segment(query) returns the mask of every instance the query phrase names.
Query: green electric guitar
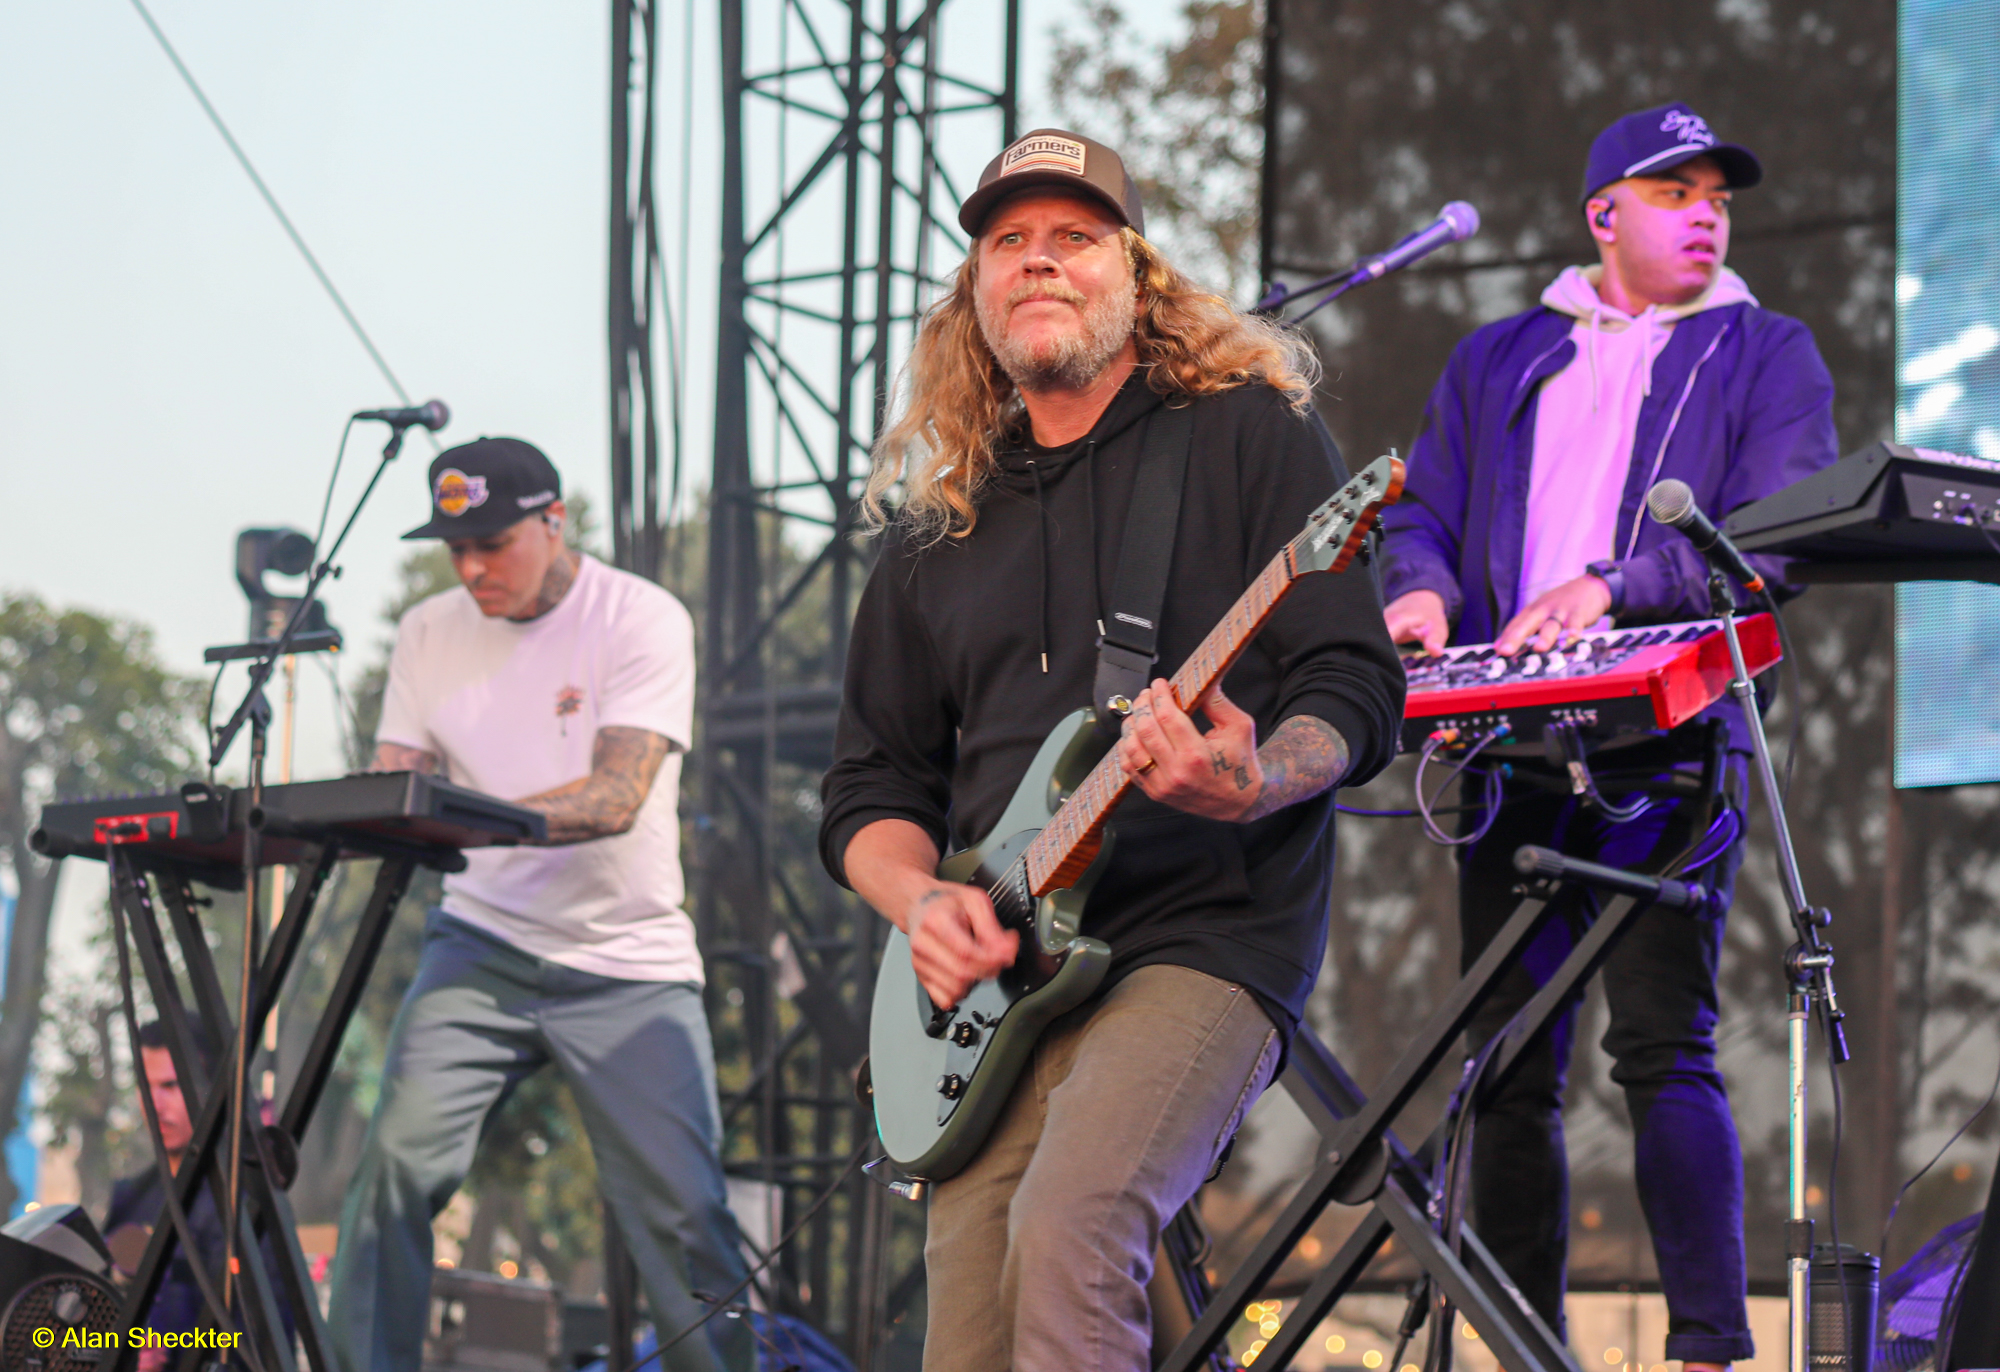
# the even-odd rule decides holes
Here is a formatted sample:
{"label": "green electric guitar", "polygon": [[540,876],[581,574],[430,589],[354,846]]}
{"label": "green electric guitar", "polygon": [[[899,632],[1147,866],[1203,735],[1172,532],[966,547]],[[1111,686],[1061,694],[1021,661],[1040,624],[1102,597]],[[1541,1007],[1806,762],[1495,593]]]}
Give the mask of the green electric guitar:
{"label": "green electric guitar", "polygon": [[[977,884],[988,891],[1002,926],[1021,932],[1020,957],[1007,972],[975,986],[956,1007],[935,1007],[914,973],[907,936],[895,930],[885,949],[873,1000],[867,1077],[881,1140],[891,1161],[912,1179],[947,1179],[975,1157],[1043,1028],[1096,991],[1112,959],[1108,944],[1080,934],[1084,904],[1109,855],[1108,818],[1131,784],[1095,728],[1093,712],[1086,707],[1067,718],[1047,737],[987,840],[946,858],[937,871],[942,879]],[[1394,455],[1377,459],[1314,512],[1303,530],[1279,551],[1171,681],[1176,699],[1189,711],[1196,709],[1299,578],[1313,572],[1341,572],[1351,563],[1383,507],[1399,499],[1405,467]]]}

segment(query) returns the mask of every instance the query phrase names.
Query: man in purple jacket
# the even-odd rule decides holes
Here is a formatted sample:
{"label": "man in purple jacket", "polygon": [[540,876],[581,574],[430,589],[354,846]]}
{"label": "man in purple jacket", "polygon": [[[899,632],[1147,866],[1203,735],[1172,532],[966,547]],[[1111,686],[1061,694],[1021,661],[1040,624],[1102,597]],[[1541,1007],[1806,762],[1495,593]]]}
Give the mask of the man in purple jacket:
{"label": "man in purple jacket", "polygon": [[[1835,461],[1831,378],[1803,324],[1761,308],[1740,277],[1725,268],[1731,194],[1762,179],[1749,150],[1719,141],[1687,105],[1673,104],[1621,117],[1592,143],[1581,206],[1600,264],[1564,271],[1532,310],[1484,327],[1458,345],[1430,399],[1401,503],[1386,514],[1385,613],[1393,637],[1437,653],[1445,644],[1494,641],[1500,654],[1545,650],[1598,626],[1702,619],[1710,614],[1706,564],[1682,534],[1644,517],[1644,495],[1659,479],[1680,478],[1714,519]],[[1704,919],[1656,909],[1640,917],[1604,967],[1613,1079],[1624,1089],[1635,1135],[1635,1173],[1670,1313],[1665,1355],[1696,1372],[1754,1354],[1746,1317],[1741,1151],[1715,1054],[1716,971],[1739,848],[1746,736],[1740,712],[1726,699],[1678,730],[1594,758],[1599,777],[1652,800],[1637,818],[1615,823],[1532,763],[1517,766],[1498,814],[1465,813],[1460,852],[1462,959],[1469,967],[1513,910],[1512,851],[1530,841],[1623,867],[1659,870],[1695,855],[1715,899]],[[1571,1010],[1478,1123],[1472,1167],[1478,1231],[1542,1316],[1560,1332],[1570,1203],[1560,1110],[1575,1017]],[[1559,963],[1597,911],[1589,897],[1566,895],[1567,905],[1472,1026],[1475,1048],[1497,1033]]]}

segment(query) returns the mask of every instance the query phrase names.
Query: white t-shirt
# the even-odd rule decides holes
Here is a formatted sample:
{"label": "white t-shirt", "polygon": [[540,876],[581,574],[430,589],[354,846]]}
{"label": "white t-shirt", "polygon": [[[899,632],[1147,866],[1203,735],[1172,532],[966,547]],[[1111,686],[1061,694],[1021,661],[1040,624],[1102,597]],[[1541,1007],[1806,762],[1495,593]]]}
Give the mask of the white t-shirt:
{"label": "white t-shirt", "polygon": [[506,800],[537,794],[588,776],[597,730],[622,725],[662,734],[676,746],[662,764],[632,829],[621,835],[558,847],[487,848],[468,851],[468,870],[445,878],[443,906],[452,915],[546,961],[625,980],[702,982],[703,972],[692,923],[685,912],[677,811],[681,754],[690,746],[695,677],[692,620],[678,600],[658,586],[584,556],[574,584],[552,611],[528,623],[486,617],[463,587],[428,598],[403,616],[391,658],[378,739],[438,754],[451,781]]}

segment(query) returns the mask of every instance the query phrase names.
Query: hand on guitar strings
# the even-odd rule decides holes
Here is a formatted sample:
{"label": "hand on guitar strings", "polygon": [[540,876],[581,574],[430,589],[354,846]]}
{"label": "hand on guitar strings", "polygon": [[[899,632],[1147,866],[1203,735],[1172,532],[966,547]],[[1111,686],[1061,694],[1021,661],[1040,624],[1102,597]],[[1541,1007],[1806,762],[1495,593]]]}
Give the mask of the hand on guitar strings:
{"label": "hand on guitar strings", "polygon": [[1149,797],[1190,814],[1226,821],[1242,820],[1256,804],[1264,787],[1264,773],[1258,758],[1254,718],[1233,704],[1216,685],[1201,705],[1214,727],[1203,735],[1177,701],[1167,680],[1158,679],[1137,698],[1118,745],[1121,769]]}
{"label": "hand on guitar strings", "polygon": [[904,929],[910,940],[913,970],[936,1006],[943,1008],[956,1006],[976,983],[995,977],[1015,962],[1019,949],[1019,933],[1000,926],[989,896],[976,886],[939,881],[917,898],[906,917]]}

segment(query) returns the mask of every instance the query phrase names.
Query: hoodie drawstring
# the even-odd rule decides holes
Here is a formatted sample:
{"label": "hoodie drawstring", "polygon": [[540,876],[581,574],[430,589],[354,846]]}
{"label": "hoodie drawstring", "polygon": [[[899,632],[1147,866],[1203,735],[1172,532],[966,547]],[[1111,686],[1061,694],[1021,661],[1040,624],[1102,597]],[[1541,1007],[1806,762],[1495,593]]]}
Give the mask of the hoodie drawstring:
{"label": "hoodie drawstring", "polygon": [[1094,474],[1094,459],[1095,439],[1087,441],[1083,460],[1085,472],[1088,522],[1090,534],[1089,563],[1092,573],[1095,619],[1098,638],[1101,642],[1105,632],[1103,612],[1103,595],[1097,545],[1097,511]]}
{"label": "hoodie drawstring", "polygon": [[1598,342],[1600,334],[1603,309],[1601,304],[1593,304],[1589,321],[1590,325],[1589,334],[1590,344],[1588,355],[1591,379],[1591,396],[1593,413],[1598,412],[1600,385],[1598,358]]}
{"label": "hoodie drawstring", "polygon": [[1028,459],[1027,464],[1033,480],[1037,507],[1040,657],[1042,674],[1048,673],[1049,626],[1048,595],[1049,591],[1048,562],[1049,558],[1046,511],[1043,496],[1043,481],[1039,466],[1033,459]]}

